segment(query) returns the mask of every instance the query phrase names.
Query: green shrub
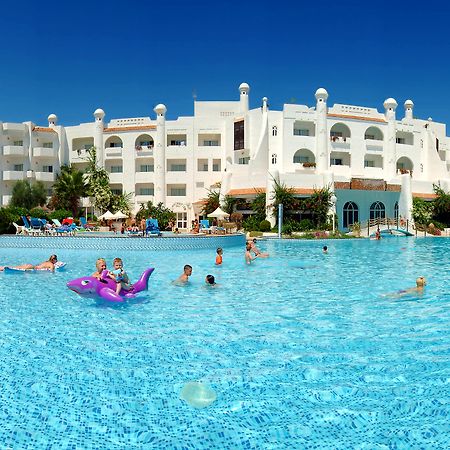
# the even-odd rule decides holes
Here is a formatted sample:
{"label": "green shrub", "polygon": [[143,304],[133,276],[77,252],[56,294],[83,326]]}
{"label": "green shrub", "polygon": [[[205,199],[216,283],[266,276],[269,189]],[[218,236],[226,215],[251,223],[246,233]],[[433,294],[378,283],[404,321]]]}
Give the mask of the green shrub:
{"label": "green shrub", "polygon": [[251,215],[243,221],[242,226],[243,227],[245,231],[259,231],[259,228],[260,222],[255,215]]}
{"label": "green shrub", "polygon": [[54,211],[49,214],[49,218],[52,219],[56,219],[60,221],[61,221],[65,218],[70,217],[72,216],[72,212],[68,210],[63,209],[59,209]]}
{"label": "green shrub", "polygon": [[250,237],[259,237],[263,236],[263,233],[259,231],[251,231],[249,234]]}
{"label": "green shrub", "polygon": [[27,214],[26,209],[19,207],[5,207],[0,209],[0,234],[11,233],[15,233],[15,229],[11,222],[22,224],[21,216]]}
{"label": "green shrub", "polygon": [[30,214],[31,217],[38,218],[42,218],[48,220],[48,212],[42,209],[42,208],[37,207],[32,209],[31,209],[29,214]]}
{"label": "green shrub", "polygon": [[262,220],[259,225],[259,230],[263,232],[269,232],[271,230],[271,226],[270,222],[266,220]]}
{"label": "green shrub", "polygon": [[308,231],[313,229],[314,227],[314,226],[311,220],[307,219],[302,219],[298,224],[298,231]]}

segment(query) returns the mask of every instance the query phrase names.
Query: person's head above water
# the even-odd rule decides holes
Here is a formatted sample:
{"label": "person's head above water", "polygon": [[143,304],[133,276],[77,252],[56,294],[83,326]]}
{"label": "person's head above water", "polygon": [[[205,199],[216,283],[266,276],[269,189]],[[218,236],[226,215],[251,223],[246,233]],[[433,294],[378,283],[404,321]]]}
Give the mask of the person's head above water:
{"label": "person's head above water", "polygon": [[416,284],[417,288],[422,288],[427,284],[426,281],[425,277],[421,276],[416,279]]}
{"label": "person's head above water", "polygon": [[57,259],[57,255],[54,254],[50,256],[48,261],[53,262],[51,263],[56,263],[58,258]]}
{"label": "person's head above water", "polygon": [[215,281],[215,277],[212,275],[208,274],[205,279],[205,282],[210,285],[214,285],[216,284]]}

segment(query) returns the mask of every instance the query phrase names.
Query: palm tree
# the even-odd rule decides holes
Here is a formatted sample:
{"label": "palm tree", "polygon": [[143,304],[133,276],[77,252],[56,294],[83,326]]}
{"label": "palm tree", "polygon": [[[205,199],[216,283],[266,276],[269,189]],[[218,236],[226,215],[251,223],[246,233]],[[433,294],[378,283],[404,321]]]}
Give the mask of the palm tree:
{"label": "palm tree", "polygon": [[271,199],[273,202],[272,206],[277,218],[278,216],[278,204],[283,204],[284,211],[292,210],[296,202],[294,194],[294,188],[288,187],[278,179],[274,179],[274,191]]}
{"label": "palm tree", "polygon": [[251,207],[252,209],[255,213],[256,220],[260,222],[266,218],[266,194],[265,192],[256,190],[256,196],[252,202],[251,203]]}
{"label": "palm tree", "polygon": [[54,185],[53,186],[54,196],[52,200],[53,206],[59,209],[69,209],[75,218],[78,214],[80,203],[80,199],[86,195],[87,191],[87,185],[83,173],[70,166],[62,165],[60,174],[58,174]]}
{"label": "palm tree", "polygon": [[208,194],[202,209],[202,215],[206,216],[216,210],[220,205],[220,192],[218,191],[212,190],[208,190]]}

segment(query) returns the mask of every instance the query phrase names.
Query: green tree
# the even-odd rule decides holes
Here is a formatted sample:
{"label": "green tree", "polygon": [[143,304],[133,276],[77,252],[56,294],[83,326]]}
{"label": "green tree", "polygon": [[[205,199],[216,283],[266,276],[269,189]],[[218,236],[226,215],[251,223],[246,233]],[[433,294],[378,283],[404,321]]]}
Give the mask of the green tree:
{"label": "green tree", "polygon": [[332,207],[331,199],[332,193],[330,187],[324,187],[320,189],[315,188],[313,193],[310,198],[305,201],[307,209],[309,209],[312,213],[314,222],[316,227],[320,228],[326,226],[328,221],[328,215],[331,205]]}
{"label": "green tree", "polygon": [[40,181],[35,182],[32,186],[28,180],[20,180],[15,183],[12,192],[12,197],[9,203],[10,206],[16,207],[20,207],[30,209],[37,206],[41,206],[45,204],[47,199],[46,194],[45,188],[44,184]]}
{"label": "green tree", "polygon": [[216,190],[208,190],[208,194],[206,199],[204,199],[204,203],[202,209],[202,215],[206,216],[216,210],[220,205],[220,191]]}
{"label": "green tree", "polygon": [[294,194],[294,188],[288,187],[278,179],[274,179],[274,191],[271,200],[273,201],[272,206],[275,214],[278,220],[278,208],[279,204],[283,204],[284,211],[292,210],[296,204],[296,200]]}
{"label": "green tree", "polygon": [[253,215],[255,216],[257,221],[260,222],[266,218],[266,196],[265,192],[256,190],[256,195],[255,199],[251,202],[251,207],[255,214]]}
{"label": "green tree", "polygon": [[433,200],[433,219],[434,219],[448,226],[450,225],[450,194],[445,192],[443,189],[436,185],[433,185],[434,191],[437,197]]}
{"label": "green tree", "polygon": [[93,198],[95,207],[103,211],[107,210],[111,207],[113,200],[113,195],[109,183],[109,174],[105,169],[97,165],[96,154],[96,147],[91,147],[87,152],[88,156],[85,160],[88,164],[85,172],[88,188],[88,195]]}
{"label": "green tree", "polygon": [[432,216],[433,210],[433,202],[427,202],[423,199],[414,197],[413,200],[412,216],[414,221],[417,225],[422,225],[427,226],[430,222]]}
{"label": "green tree", "polygon": [[223,210],[227,213],[231,215],[234,211],[234,208],[237,203],[238,203],[238,199],[235,197],[229,195],[225,195],[224,198]]}
{"label": "green tree", "polygon": [[161,203],[156,206],[150,201],[145,204],[141,204],[141,207],[139,211],[136,215],[136,219],[139,220],[150,217],[154,218],[158,220],[159,229],[163,229],[167,228],[169,221],[175,222],[176,218],[176,214],[171,210],[167,208]]}
{"label": "green tree", "polygon": [[121,211],[125,214],[130,215],[132,210],[133,204],[132,202],[133,192],[129,193],[124,192],[124,193],[116,195],[113,194],[112,199],[111,205],[109,209],[114,212]]}
{"label": "green tree", "polygon": [[54,209],[66,209],[71,211],[73,217],[77,217],[78,215],[80,204],[80,199],[86,195],[88,191],[86,181],[82,172],[70,166],[63,165],[60,172],[57,176],[55,183],[53,187],[54,195],[51,202]]}

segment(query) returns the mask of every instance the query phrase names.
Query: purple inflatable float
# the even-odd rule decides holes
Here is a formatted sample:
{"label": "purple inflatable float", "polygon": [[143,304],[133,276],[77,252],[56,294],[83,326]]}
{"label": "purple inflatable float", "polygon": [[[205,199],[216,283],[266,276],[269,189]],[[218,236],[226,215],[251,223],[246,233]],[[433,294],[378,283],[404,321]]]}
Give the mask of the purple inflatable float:
{"label": "purple inflatable float", "polygon": [[73,291],[84,297],[93,298],[98,298],[113,302],[124,302],[127,298],[131,298],[135,297],[137,293],[148,289],[148,281],[150,276],[154,270],[154,268],[147,268],[142,274],[138,281],[132,285],[131,290],[126,291],[122,289],[119,295],[115,293],[116,287],[116,282],[107,276],[107,271],[104,271],[100,280],[94,277],[82,277],[68,282],[67,287]]}

